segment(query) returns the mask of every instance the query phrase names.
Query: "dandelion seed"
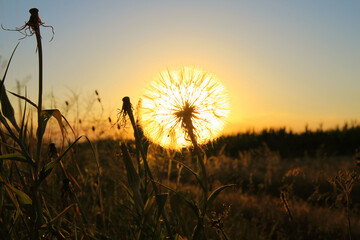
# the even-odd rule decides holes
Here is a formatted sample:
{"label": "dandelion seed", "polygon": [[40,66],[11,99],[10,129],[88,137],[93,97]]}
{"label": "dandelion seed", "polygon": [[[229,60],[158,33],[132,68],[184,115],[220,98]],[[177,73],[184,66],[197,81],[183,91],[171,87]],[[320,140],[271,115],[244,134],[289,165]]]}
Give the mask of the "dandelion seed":
{"label": "dandelion seed", "polygon": [[139,113],[140,123],[144,131],[144,135],[152,141],[164,147],[178,150],[192,145],[190,132],[192,132],[198,144],[203,144],[218,137],[224,126],[225,120],[229,113],[228,97],[225,89],[221,83],[213,75],[194,68],[185,67],[179,70],[162,72],[152,83],[147,89],[143,97],[141,106],[139,106]]}

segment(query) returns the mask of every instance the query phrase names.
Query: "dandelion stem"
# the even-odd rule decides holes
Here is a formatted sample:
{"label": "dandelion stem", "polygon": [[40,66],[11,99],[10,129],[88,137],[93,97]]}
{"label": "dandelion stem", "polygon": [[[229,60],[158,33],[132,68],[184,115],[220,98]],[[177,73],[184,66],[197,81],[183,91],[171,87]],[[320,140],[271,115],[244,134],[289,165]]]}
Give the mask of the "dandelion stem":
{"label": "dandelion stem", "polygon": [[183,115],[183,124],[189,136],[194,147],[195,153],[197,156],[201,169],[201,173],[204,186],[203,199],[203,206],[202,215],[198,217],[198,222],[194,232],[193,239],[192,237],[193,240],[198,239],[206,239],[206,237],[204,225],[204,216],[206,212],[207,204],[208,189],[207,178],[206,170],[204,162],[193,130],[194,128],[191,120],[192,112],[190,111],[185,110],[184,112],[179,115]]}
{"label": "dandelion stem", "polygon": [[38,14],[38,10],[34,8],[30,10],[31,16],[29,22],[32,21],[31,26],[35,34],[37,42],[37,46],[39,66],[39,80],[38,101],[38,107],[37,111],[38,115],[38,129],[37,134],[38,138],[37,149],[37,161],[35,174],[37,174],[39,162],[40,160],[41,151],[42,133],[41,134],[42,128],[41,113],[42,109],[42,105],[43,83],[43,65],[42,46],[41,42],[40,27],[39,29],[40,24]]}
{"label": "dandelion stem", "polygon": [[[42,139],[42,123],[41,118],[42,104],[43,82],[43,65],[42,48],[40,30],[41,21],[38,15],[38,9],[33,8],[29,10],[31,15],[29,20],[25,26],[29,26],[35,34],[37,43],[37,47],[39,64],[39,85],[38,106],[37,110],[38,116],[38,121],[37,138],[38,138],[34,172],[35,182],[36,183],[38,178],[38,173],[40,162]],[[38,227],[42,225],[42,205],[41,200],[39,197],[38,189],[38,185],[36,184],[32,187],[32,193],[33,211],[32,218],[33,224],[32,235],[32,239],[38,239],[39,237]]]}
{"label": "dandelion stem", "polygon": [[207,199],[208,191],[207,175],[206,170],[205,164],[202,157],[200,150],[200,149],[196,140],[193,129],[194,128],[191,119],[191,117],[184,117],[183,120],[185,124],[185,127],[187,131],[192,143],[194,147],[195,154],[197,155],[198,160],[200,164],[202,177],[203,183],[204,181],[205,190],[204,195],[205,193],[205,200]]}

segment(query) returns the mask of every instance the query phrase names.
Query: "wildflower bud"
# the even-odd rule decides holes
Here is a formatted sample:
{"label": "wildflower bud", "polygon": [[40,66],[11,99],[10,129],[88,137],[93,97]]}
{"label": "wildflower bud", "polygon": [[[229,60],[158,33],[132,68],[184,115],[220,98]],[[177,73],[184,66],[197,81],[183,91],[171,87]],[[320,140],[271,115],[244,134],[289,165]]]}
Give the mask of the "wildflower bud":
{"label": "wildflower bud", "polygon": [[32,15],[38,14],[39,10],[37,8],[33,8],[29,10],[29,13]]}
{"label": "wildflower bud", "polygon": [[33,8],[29,10],[30,16],[30,18],[27,24],[32,28],[35,30],[34,28],[39,27],[39,26],[41,22],[41,21],[38,14],[39,10],[37,8]]}
{"label": "wildflower bud", "polygon": [[123,103],[123,111],[127,113],[129,113],[131,110],[131,106],[130,99],[129,97],[125,97],[122,99]]}

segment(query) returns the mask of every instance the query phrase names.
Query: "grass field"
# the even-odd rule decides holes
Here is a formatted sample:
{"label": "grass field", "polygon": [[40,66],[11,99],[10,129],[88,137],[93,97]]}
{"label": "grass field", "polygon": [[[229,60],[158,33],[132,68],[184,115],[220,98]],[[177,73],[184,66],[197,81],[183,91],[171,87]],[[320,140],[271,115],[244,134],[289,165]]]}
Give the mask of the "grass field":
{"label": "grass field", "polygon": [[[226,239],[220,232],[225,231],[227,239],[349,239],[348,219],[350,220],[352,239],[357,239],[360,235],[360,221],[358,217],[360,208],[360,185],[358,180],[359,168],[356,164],[355,151],[353,155],[328,155],[320,149],[314,156],[306,154],[306,148],[302,157],[283,158],[278,150],[270,150],[265,143],[255,148],[242,150],[240,143],[236,158],[233,152],[226,152],[226,144],[219,151],[215,150],[216,142],[213,149],[208,147],[206,166],[210,191],[227,184],[236,184],[220,193],[208,212],[206,219],[206,231],[207,239]],[[62,161],[63,167],[57,166],[41,186],[39,190],[43,199],[44,220],[52,223],[39,231],[49,239],[136,239],[142,228],[146,232],[142,239],[152,239],[147,234],[157,234],[154,239],[164,239],[166,234],[161,219],[156,223],[154,204],[146,217],[149,222],[143,225],[138,222],[144,217],[136,207],[120,147],[121,140],[104,139],[92,142],[93,150],[88,142],[76,144]],[[195,170],[199,170],[192,154],[187,150],[175,153],[150,144],[147,151],[147,158],[156,182],[161,183],[160,192],[168,194],[165,207],[171,228],[184,239],[190,239],[197,223],[196,216],[184,197],[201,205],[201,188],[194,175],[178,162],[183,162]],[[14,195],[2,186],[1,235],[14,239],[26,239],[29,233],[26,226],[29,225],[27,206],[21,204],[21,198],[13,199]],[[28,192],[19,176],[26,178],[27,172],[24,163],[17,163],[16,168],[13,161],[5,160],[2,166],[2,179],[6,179],[16,188]],[[134,165],[137,170],[137,153],[135,143],[131,141],[126,141]],[[55,160],[51,157],[51,150],[44,148],[44,164]],[[148,180],[143,183],[147,188],[147,192],[142,194],[144,199],[150,200],[151,188]],[[347,194],[339,184],[348,185],[354,181],[348,196],[349,204],[347,209]],[[18,201],[19,209],[15,208]],[[166,187],[172,188],[170,192]]]}

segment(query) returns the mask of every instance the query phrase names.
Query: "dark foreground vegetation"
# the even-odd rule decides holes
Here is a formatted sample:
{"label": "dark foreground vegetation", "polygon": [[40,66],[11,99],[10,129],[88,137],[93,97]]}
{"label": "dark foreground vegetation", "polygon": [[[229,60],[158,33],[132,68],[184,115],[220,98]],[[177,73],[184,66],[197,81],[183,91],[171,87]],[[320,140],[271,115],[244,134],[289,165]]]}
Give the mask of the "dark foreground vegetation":
{"label": "dark foreground vegetation", "polygon": [[[352,239],[358,239],[360,235],[360,198],[359,169],[357,162],[356,148],[344,155],[336,154],[336,148],[330,153],[325,152],[326,140],[314,151],[303,145],[291,145],[291,148],[304,153],[290,158],[281,157],[281,149],[269,148],[270,143],[264,141],[253,148],[248,147],[249,143],[236,140],[249,137],[247,133],[222,138],[208,149],[206,164],[208,174],[209,187],[212,191],[222,185],[231,184],[236,185],[221,192],[209,209],[206,219],[206,239],[350,239],[350,226]],[[144,217],[138,210],[128,175],[119,140],[104,140],[92,141],[93,149],[87,141],[75,145],[62,161],[42,184],[40,189],[46,223],[40,230],[45,239],[163,239],[166,233],[162,218],[157,216],[156,205],[150,196],[152,189],[148,181],[142,184],[148,188],[144,198],[148,200]],[[162,193],[167,195],[165,206],[169,223],[173,232],[178,234],[178,239],[191,239],[198,219],[186,200],[201,204],[201,187],[192,173],[180,163],[184,163],[195,170],[199,170],[190,150],[175,153],[150,144],[147,151],[147,158],[154,177]],[[6,239],[27,239],[31,230],[27,206],[18,195],[2,184],[1,199],[1,234]],[[20,177],[29,174],[21,163],[6,160],[2,162],[1,179],[7,178],[14,188],[27,192]],[[137,159],[141,159],[137,154],[135,142],[127,141],[126,144],[135,167],[138,172]],[[44,149],[44,163],[54,161],[54,146],[50,145],[50,149]],[[293,137],[324,135],[334,135],[334,130],[303,133]],[[338,131],[341,137],[353,131],[358,131],[358,126],[349,129]],[[280,140],[277,131],[272,131],[279,141],[286,145],[287,133]],[[264,136],[263,132],[259,134],[251,133],[252,138],[260,139]],[[236,153],[228,150],[227,146],[236,146]],[[312,139],[308,137],[307,141],[316,142],[318,137]]]}

